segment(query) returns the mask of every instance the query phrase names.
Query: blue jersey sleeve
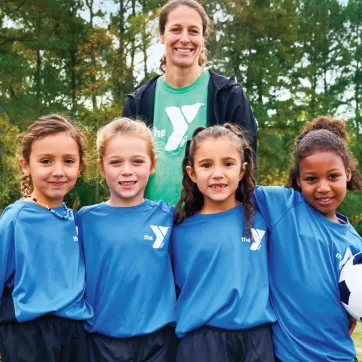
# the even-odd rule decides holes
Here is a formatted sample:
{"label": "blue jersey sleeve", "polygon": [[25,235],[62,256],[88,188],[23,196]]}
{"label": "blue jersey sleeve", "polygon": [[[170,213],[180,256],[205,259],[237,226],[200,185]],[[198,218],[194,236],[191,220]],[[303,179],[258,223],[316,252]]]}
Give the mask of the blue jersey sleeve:
{"label": "blue jersey sleeve", "polygon": [[85,206],[76,212],[76,216],[75,219],[76,225],[78,232],[79,239],[83,246],[83,220],[87,212],[99,206],[99,204],[94,204],[96,205]]}
{"label": "blue jersey sleeve", "polygon": [[15,225],[17,213],[14,213],[10,206],[3,212],[0,218],[0,305],[2,301],[2,296],[4,288],[7,282],[15,271],[15,252],[14,248],[15,242],[14,243],[15,231]]}
{"label": "blue jersey sleeve", "polygon": [[267,224],[269,230],[271,230],[281,219],[286,212],[297,203],[303,201],[301,194],[291,189],[279,186],[257,186],[254,190],[253,198],[256,205],[262,214]]}

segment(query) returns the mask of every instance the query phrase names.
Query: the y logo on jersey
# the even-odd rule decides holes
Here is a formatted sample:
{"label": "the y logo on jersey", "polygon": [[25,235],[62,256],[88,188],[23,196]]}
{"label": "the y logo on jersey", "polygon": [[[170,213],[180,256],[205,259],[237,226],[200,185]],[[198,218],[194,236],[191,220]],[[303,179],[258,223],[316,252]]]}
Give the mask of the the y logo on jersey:
{"label": "the y logo on jersey", "polygon": [[153,248],[157,249],[162,248],[162,247],[164,244],[164,239],[169,229],[169,227],[159,226],[151,225],[151,229],[152,229],[156,237],[156,239],[153,244]]}
{"label": "the y logo on jersey", "polygon": [[262,245],[261,244],[262,239],[265,233],[265,231],[264,230],[256,229],[252,228],[251,230],[254,241],[251,246],[250,249],[250,250],[255,251],[260,249]]}
{"label": "the y logo on jersey", "polygon": [[336,258],[340,260],[341,260],[339,264],[339,269],[343,269],[342,268],[344,265],[353,255],[350,249],[347,246],[347,248],[343,257],[343,259],[340,253],[337,253]]}
{"label": "the y logo on jersey", "polygon": [[173,106],[165,108],[165,110],[170,120],[173,127],[173,131],[169,138],[165,147],[165,151],[173,151],[177,149],[183,140],[185,136],[188,129],[188,125],[194,120],[200,108],[203,104],[199,103],[194,104],[182,106],[181,108]]}
{"label": "the y logo on jersey", "polygon": [[[262,245],[261,244],[262,239],[265,233],[265,231],[264,230],[256,229],[252,228],[251,231],[253,237],[253,242],[251,243],[250,250],[255,251],[259,250],[260,249]],[[240,241],[250,243],[252,240],[251,238],[242,237]]]}

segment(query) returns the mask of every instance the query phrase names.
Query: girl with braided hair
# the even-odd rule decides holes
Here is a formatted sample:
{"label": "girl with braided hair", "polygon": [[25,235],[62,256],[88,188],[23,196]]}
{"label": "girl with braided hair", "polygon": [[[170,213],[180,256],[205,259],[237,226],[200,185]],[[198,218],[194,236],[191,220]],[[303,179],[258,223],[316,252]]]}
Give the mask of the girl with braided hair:
{"label": "girl with braided hair", "polygon": [[344,121],[325,116],[320,116],[308,123],[296,139],[294,147],[294,162],[290,171],[289,188],[279,187],[255,187],[254,199],[265,219],[270,233],[270,247],[269,251],[271,298],[278,321],[273,326],[273,334],[275,351],[278,361],[338,361],[353,362],[356,354],[353,342],[350,336],[354,328],[354,321],[351,321],[340,301],[338,286],[340,270],[349,257],[362,250],[362,239],[345,216],[336,211],[345,197],[347,190],[355,192],[362,190],[362,177],[357,167],[357,162],[346,146],[347,133]]}
{"label": "girl with braided hair", "polygon": [[22,174],[22,188],[23,198],[8,206],[0,217],[0,355],[3,362],[25,361],[32,362],[87,362],[87,354],[83,321],[93,316],[92,308],[84,301],[85,277],[84,256],[78,240],[74,217],[74,211],[66,207],[63,201],[65,195],[73,188],[85,162],[82,136],[72,123],[63,117],[54,114],[40,118],[30,125],[27,131],[20,136],[20,163]]}
{"label": "girl with braided hair", "polygon": [[265,222],[259,212],[253,207],[252,196],[255,182],[253,152],[242,130],[238,126],[227,123],[223,126],[219,125],[207,128],[197,128],[192,137],[187,143],[182,168],[183,173],[181,197],[177,204],[175,213],[176,223],[171,238],[171,254],[173,262],[174,276],[179,295],[176,305],[176,333],[181,340],[178,351],[177,362],[188,362],[274,361],[274,356],[270,324],[276,320],[269,301],[269,287],[267,257],[268,241]]}

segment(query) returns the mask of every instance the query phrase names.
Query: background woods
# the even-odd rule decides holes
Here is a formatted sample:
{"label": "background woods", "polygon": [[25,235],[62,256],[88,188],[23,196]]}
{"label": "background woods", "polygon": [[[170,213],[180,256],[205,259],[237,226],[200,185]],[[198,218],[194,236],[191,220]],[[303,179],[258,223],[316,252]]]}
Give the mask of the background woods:
{"label": "background woods", "polygon": [[[41,115],[57,112],[65,114],[83,126],[88,138],[90,152],[89,165],[75,188],[67,197],[68,205],[76,207],[102,201],[108,194],[98,174],[95,162],[95,132],[99,127],[120,115],[126,95],[135,87],[158,72],[158,60],[163,53],[155,48],[157,11],[165,1],[154,0],[1,0],[0,8],[0,210],[19,197],[15,148],[17,134],[28,126],[29,122]],[[331,114],[347,120],[351,135],[350,147],[361,164],[362,160],[362,0],[244,0],[208,0],[203,2],[214,23],[213,32],[207,44],[209,62],[206,68],[230,75],[235,75],[247,93],[259,125],[258,183],[274,185],[285,183],[293,138],[307,120],[320,114]],[[349,195],[341,208],[343,213],[347,214],[358,231],[362,234],[362,194]]]}

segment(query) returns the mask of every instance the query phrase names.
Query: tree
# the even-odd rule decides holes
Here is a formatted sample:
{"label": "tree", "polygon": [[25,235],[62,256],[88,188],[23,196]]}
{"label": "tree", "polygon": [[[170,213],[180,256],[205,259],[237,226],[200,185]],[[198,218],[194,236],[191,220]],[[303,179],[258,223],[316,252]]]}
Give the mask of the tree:
{"label": "tree", "polygon": [[20,177],[14,177],[14,175],[20,174],[17,168],[18,164],[16,154],[16,138],[19,133],[19,129],[11,124],[7,118],[0,116],[0,192],[0,211],[4,209],[9,204],[18,198],[20,194],[20,182],[19,184]]}

